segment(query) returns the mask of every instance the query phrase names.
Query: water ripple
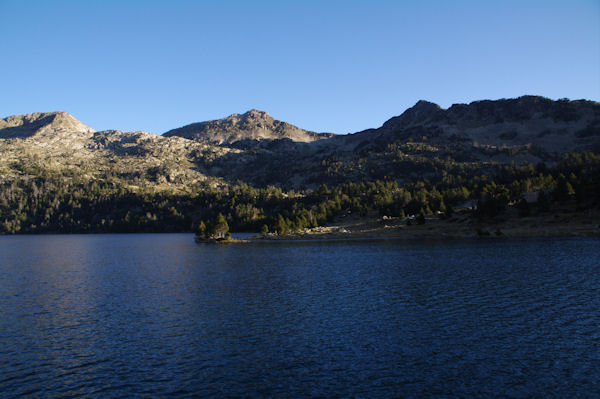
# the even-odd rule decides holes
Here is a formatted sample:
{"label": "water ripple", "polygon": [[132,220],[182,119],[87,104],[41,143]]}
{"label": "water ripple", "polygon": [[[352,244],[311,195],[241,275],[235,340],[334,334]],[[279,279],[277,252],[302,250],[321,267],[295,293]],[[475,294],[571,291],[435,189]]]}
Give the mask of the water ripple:
{"label": "water ripple", "polygon": [[379,241],[280,243],[216,247],[195,245],[188,235],[72,236],[0,237],[0,359],[0,391],[3,397],[453,397],[600,397],[600,284],[599,239],[426,242]]}

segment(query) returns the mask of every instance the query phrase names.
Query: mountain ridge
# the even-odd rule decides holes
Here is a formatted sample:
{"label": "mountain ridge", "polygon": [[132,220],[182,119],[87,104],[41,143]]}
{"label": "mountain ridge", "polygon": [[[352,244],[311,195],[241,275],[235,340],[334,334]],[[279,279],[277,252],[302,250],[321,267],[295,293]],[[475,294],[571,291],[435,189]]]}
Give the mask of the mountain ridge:
{"label": "mountain ridge", "polygon": [[[372,219],[365,226],[376,225],[388,231],[389,217],[401,218],[411,214],[417,224],[442,217],[445,223],[461,224],[464,233],[472,237],[482,234],[480,220],[491,217],[491,226],[498,232],[497,217],[542,216],[551,210],[578,209],[563,219],[571,231],[573,218],[583,221],[582,234],[599,234],[594,212],[582,213],[580,210],[600,207],[600,104],[590,101],[556,101],[534,96],[454,105],[446,109],[422,100],[379,127],[347,135],[307,137],[308,132],[281,121],[279,125],[263,111],[253,110],[214,122],[212,133],[196,139],[197,126],[190,129],[190,139],[178,135],[164,136],[139,131],[95,130],[63,112],[22,114],[0,120],[0,233],[165,232],[166,231],[190,231],[217,219],[220,212],[235,230],[275,232],[275,235],[330,224],[336,218],[348,220],[351,214]],[[531,210],[527,200],[533,192],[541,193]],[[552,190],[552,205],[539,199]],[[461,221],[451,216],[455,208],[460,210]],[[475,210],[467,210],[469,204],[477,204]],[[400,223],[389,228],[408,228]]]}
{"label": "mountain ridge", "polygon": [[400,140],[409,141],[422,140],[425,136],[427,143],[446,144],[452,141],[497,148],[516,148],[533,147],[541,154],[548,157],[571,151],[600,151],[600,103],[588,100],[553,100],[539,96],[523,96],[513,99],[487,100],[474,101],[468,104],[454,104],[445,110],[436,104],[421,100],[400,115],[389,119],[378,128],[365,130],[348,136],[347,143],[362,144],[366,138],[371,140],[371,145]]}
{"label": "mountain ridge", "polygon": [[8,117],[0,120],[0,170],[6,177],[16,174],[14,165],[26,163],[31,159],[42,159],[40,166],[57,171],[63,169],[100,179],[108,175],[119,175],[131,185],[146,182],[157,187],[187,190],[196,184],[224,184],[241,181],[260,186],[274,185],[292,188],[313,187],[319,184],[369,180],[384,178],[407,182],[414,173],[435,174],[436,168],[406,168],[406,163],[415,164],[447,162],[490,164],[555,162],[564,154],[570,152],[600,152],[600,103],[586,100],[552,100],[537,96],[525,96],[514,99],[483,100],[465,104],[455,104],[446,109],[427,101],[420,101],[400,114],[385,121],[380,127],[346,135],[319,135],[275,119],[263,111],[251,110],[243,114],[233,114],[223,119],[196,123],[172,130],[161,136],[143,132],[123,132],[115,130],[96,131],[64,112],[36,113]]}

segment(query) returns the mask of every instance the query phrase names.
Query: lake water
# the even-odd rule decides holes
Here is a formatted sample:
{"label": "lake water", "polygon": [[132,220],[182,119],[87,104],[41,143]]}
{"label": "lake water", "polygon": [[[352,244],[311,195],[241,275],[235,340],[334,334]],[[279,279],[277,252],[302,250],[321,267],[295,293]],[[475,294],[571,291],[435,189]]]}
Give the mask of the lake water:
{"label": "lake water", "polygon": [[600,239],[552,239],[427,242],[394,241],[274,242],[217,246],[195,243],[189,234],[136,235],[0,236],[0,397],[10,397],[370,397],[600,397]]}

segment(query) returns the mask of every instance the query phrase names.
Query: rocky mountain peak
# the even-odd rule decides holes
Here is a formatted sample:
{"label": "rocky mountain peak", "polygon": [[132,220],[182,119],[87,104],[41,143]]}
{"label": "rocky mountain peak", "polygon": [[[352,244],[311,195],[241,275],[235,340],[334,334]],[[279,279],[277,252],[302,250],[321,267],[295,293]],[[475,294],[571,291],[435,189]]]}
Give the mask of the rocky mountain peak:
{"label": "rocky mountain peak", "polygon": [[0,120],[0,138],[24,138],[36,135],[63,133],[82,133],[86,134],[95,132],[94,130],[76,119],[68,113],[60,111],[44,113],[41,112],[10,116]]}
{"label": "rocky mountain peak", "polygon": [[213,120],[205,122],[198,122],[203,123],[223,121],[232,121],[236,122],[240,121],[257,120],[275,120],[266,112],[261,110],[255,109],[251,109],[242,114],[234,113],[222,119],[218,120]]}
{"label": "rocky mountain peak", "polygon": [[414,106],[406,110],[399,116],[392,118],[386,122],[382,127],[385,130],[392,130],[396,129],[400,126],[404,126],[412,124],[421,123],[443,112],[443,109],[437,104],[423,100],[419,100]]}
{"label": "rocky mountain peak", "polygon": [[308,142],[328,137],[332,135],[314,133],[275,119],[266,112],[258,109],[252,109],[240,115],[236,113],[222,119],[195,123],[176,129],[170,130],[162,135],[168,137],[177,136],[213,144],[221,144],[226,145],[241,141],[254,141],[288,139],[295,142]]}
{"label": "rocky mountain peak", "polygon": [[256,109],[252,109],[241,115],[244,117],[254,119],[273,119],[267,112],[260,110]]}
{"label": "rocky mountain peak", "polygon": [[423,100],[419,100],[414,106],[408,109],[402,114],[399,116],[404,120],[408,120],[413,121],[418,120],[422,120],[427,118],[442,110],[442,108],[437,104]]}
{"label": "rocky mountain peak", "polygon": [[441,108],[438,104],[424,100],[419,100],[415,105],[407,110],[407,111],[418,112],[434,112],[441,109]]}

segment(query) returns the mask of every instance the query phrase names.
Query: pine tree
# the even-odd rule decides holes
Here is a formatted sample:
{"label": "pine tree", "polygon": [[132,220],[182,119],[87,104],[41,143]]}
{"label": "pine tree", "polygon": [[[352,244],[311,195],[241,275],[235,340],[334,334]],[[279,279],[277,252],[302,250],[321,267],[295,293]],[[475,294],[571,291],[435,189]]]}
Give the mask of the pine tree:
{"label": "pine tree", "polygon": [[205,224],[204,221],[200,221],[200,222],[196,231],[196,236],[206,238],[206,235],[207,229]]}
{"label": "pine tree", "polygon": [[223,213],[219,213],[215,221],[213,229],[213,236],[216,238],[222,238],[226,236],[229,231],[229,226],[225,218],[222,214]]}
{"label": "pine tree", "polygon": [[278,216],[277,222],[276,229],[279,234],[282,234],[288,231],[289,228],[285,218],[280,214]]}
{"label": "pine tree", "polygon": [[264,223],[261,229],[261,236],[264,237],[267,235],[269,230],[267,225],[265,224]]}

